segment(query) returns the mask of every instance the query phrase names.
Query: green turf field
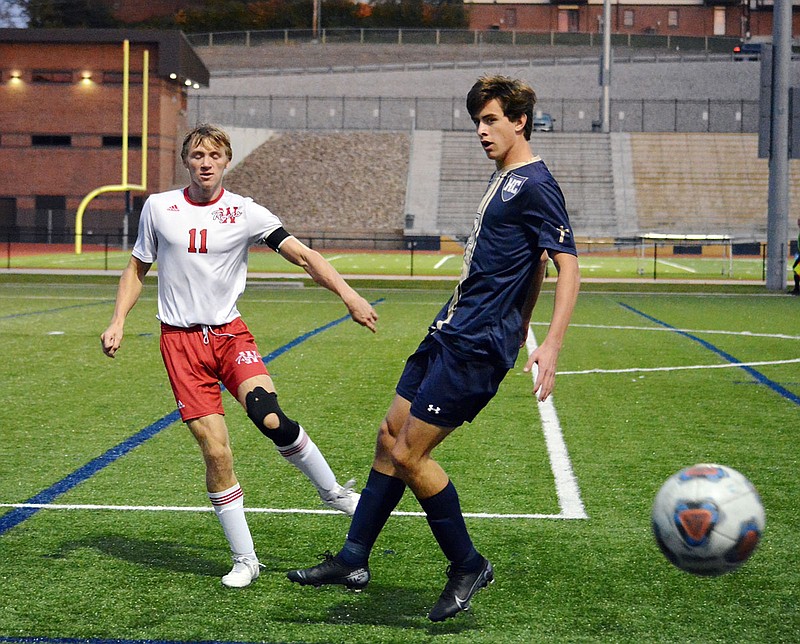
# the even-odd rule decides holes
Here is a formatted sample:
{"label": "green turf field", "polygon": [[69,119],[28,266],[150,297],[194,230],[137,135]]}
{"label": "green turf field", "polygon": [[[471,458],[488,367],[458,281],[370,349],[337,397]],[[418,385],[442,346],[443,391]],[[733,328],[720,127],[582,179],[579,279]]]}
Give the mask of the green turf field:
{"label": "green turf field", "polygon": [[[319,552],[340,547],[349,523],[345,516],[322,512],[315,492],[260,434],[226,393],[226,403],[237,469],[258,554],[267,568],[249,589],[226,590],[218,580],[230,567],[228,547],[206,497],[199,451],[185,427],[169,419],[175,407],[159,355],[154,279],[130,316],[122,349],[113,361],[101,354],[99,338],[111,314],[116,285],[112,278],[1,275],[0,280],[0,335],[4,352],[0,393],[0,641],[180,641],[349,643],[456,642],[794,642],[800,632],[800,540],[797,432],[800,407],[800,301],[753,287],[674,287],[638,292],[620,284],[583,288],[561,358],[552,408],[558,430],[546,441],[540,414],[519,361],[488,408],[436,451],[455,483],[476,545],[495,565],[497,582],[474,597],[472,610],[440,625],[425,619],[443,586],[446,563],[409,493],[379,539],[371,561],[373,580],[364,592],[299,587],[286,581],[285,570],[316,563]],[[285,411],[304,425],[342,479],[366,481],[376,430],[405,359],[448,294],[449,286],[397,289],[375,284],[362,290],[381,315],[377,336],[347,321],[299,341],[301,337],[345,315],[337,298],[316,287],[290,288],[266,281],[251,283],[239,305],[265,356],[292,345],[269,363]],[[682,466],[708,461],[726,463],[747,475],[760,490],[768,524],[760,548],[740,571],[718,579],[696,578],[673,568],[658,551],[649,528],[650,502],[664,480]],[[541,341],[552,304],[552,284],[546,285],[532,328]],[[564,450],[551,456],[552,440]],[[47,508],[28,506],[36,498]]]}
{"label": "green turf field", "polygon": [[[760,257],[738,256],[732,258],[666,254],[663,248],[655,258],[651,246],[644,257],[621,253],[586,253],[581,256],[582,274],[586,278],[701,281],[708,280],[764,281],[764,262]],[[447,277],[459,276],[461,268],[462,253],[430,252],[426,251],[360,252],[329,250],[322,253],[342,274],[359,275],[383,275]],[[130,252],[117,250],[90,249],[77,256],[74,252],[41,252],[48,247],[41,245],[35,255],[23,249],[1,249],[0,266],[13,269],[122,270],[130,258]],[[265,248],[258,248],[251,252],[249,266],[252,273],[272,273],[303,274],[302,270],[290,264],[277,254]],[[786,279],[791,283],[789,262]]]}

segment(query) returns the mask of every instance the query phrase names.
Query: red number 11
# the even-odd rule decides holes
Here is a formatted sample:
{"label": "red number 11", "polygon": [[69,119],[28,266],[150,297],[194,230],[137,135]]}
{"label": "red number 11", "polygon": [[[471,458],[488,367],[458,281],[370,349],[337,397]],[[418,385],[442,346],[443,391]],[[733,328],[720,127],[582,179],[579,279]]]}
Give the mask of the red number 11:
{"label": "red number 11", "polygon": [[194,228],[189,230],[189,242],[188,253],[207,253],[207,229],[203,229],[199,231],[200,241],[200,246],[198,251],[196,244],[196,237],[198,232],[196,228]]}

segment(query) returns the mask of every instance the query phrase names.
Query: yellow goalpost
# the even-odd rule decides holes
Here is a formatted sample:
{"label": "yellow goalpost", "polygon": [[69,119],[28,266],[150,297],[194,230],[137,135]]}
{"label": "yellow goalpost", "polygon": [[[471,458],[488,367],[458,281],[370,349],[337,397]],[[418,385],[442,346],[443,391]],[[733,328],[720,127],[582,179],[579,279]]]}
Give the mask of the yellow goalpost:
{"label": "yellow goalpost", "polygon": [[126,39],[123,43],[123,90],[122,113],[122,170],[121,183],[117,185],[109,185],[98,187],[86,195],[79,206],[76,213],[75,230],[75,254],[81,254],[82,250],[83,220],[84,213],[90,202],[100,194],[111,192],[122,192],[131,190],[145,191],[147,182],[148,118],[149,62],[149,50],[143,50],[143,72],[142,125],[142,151],[141,184],[129,184],[128,179],[128,134],[129,104],[129,68],[130,42]]}

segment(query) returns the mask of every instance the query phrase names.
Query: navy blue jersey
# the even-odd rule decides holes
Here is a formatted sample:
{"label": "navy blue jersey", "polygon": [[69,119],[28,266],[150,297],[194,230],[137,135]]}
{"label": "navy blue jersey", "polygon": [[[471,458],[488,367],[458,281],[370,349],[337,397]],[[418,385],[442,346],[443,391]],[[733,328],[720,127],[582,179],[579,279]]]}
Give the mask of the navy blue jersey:
{"label": "navy blue jersey", "polygon": [[433,337],[453,351],[467,358],[497,362],[507,368],[513,367],[523,338],[522,311],[535,269],[544,249],[577,255],[563,195],[559,186],[541,159],[537,156],[532,162],[511,166],[495,173],[481,201],[471,234],[466,244],[461,275],[453,295],[437,316],[430,328]]}

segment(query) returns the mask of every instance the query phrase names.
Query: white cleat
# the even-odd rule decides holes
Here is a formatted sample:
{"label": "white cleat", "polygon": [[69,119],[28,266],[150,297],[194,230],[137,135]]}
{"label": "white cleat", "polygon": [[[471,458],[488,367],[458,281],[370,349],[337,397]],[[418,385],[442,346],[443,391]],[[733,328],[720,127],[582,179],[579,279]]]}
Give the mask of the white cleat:
{"label": "white cleat", "polygon": [[263,566],[256,558],[245,556],[233,556],[234,565],[230,572],[222,577],[221,581],[224,586],[234,588],[242,588],[248,586],[253,581],[258,578],[260,574],[260,570]]}
{"label": "white cleat", "polygon": [[360,499],[360,494],[354,491],[355,479],[351,479],[343,486],[337,484],[335,488],[329,492],[325,493],[320,493],[323,503],[329,507],[351,516],[353,515]]}

